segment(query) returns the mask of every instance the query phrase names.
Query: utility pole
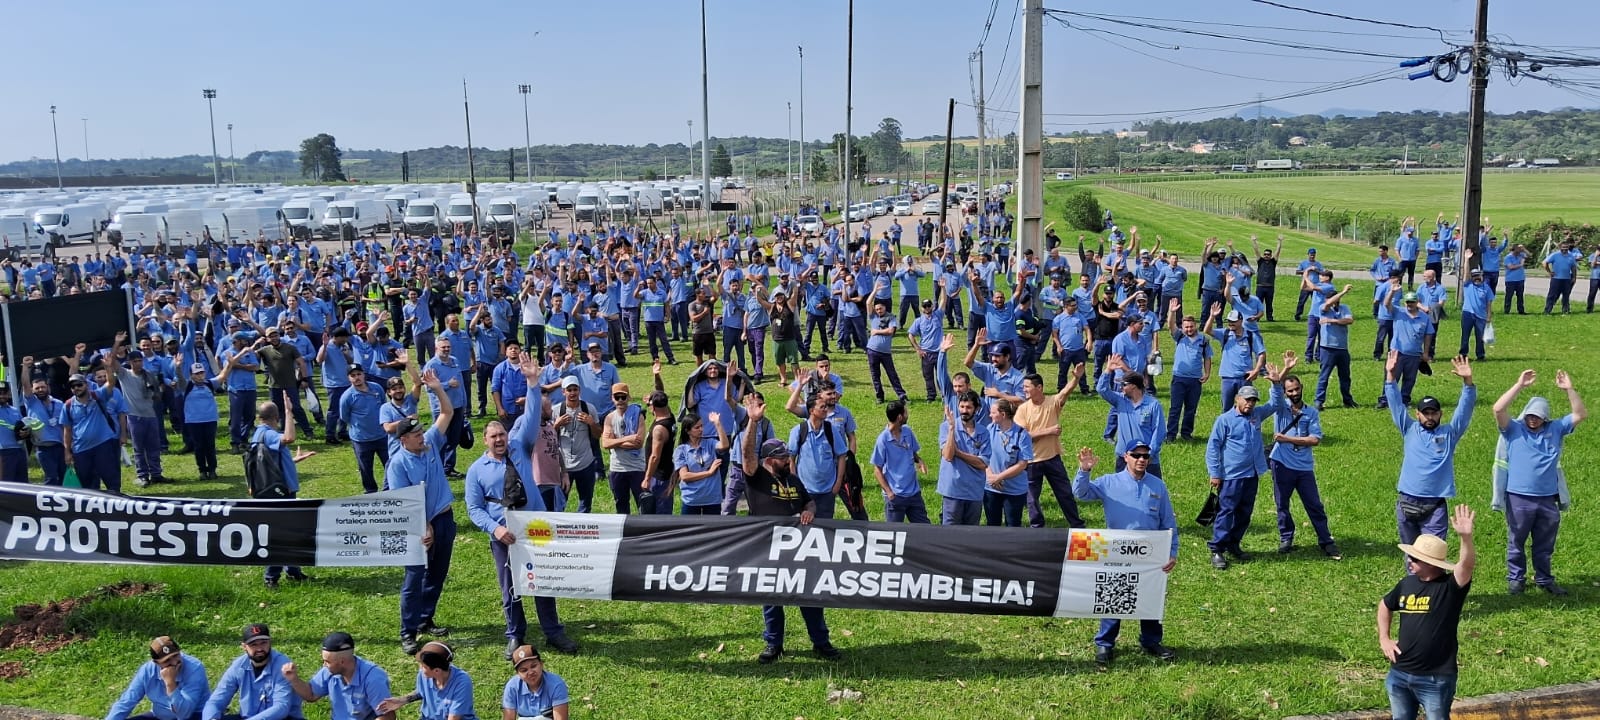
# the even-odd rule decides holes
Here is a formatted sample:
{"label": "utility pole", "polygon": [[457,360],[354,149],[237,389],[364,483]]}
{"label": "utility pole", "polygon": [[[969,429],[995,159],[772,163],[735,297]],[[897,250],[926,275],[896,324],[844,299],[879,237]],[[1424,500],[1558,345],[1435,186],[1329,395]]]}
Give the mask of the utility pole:
{"label": "utility pole", "polygon": [[533,176],[531,158],[531,134],[528,109],[528,99],[531,92],[531,84],[518,84],[518,90],[522,97],[524,106],[525,142],[525,174],[531,182]]}
{"label": "utility pole", "polygon": [[976,100],[976,110],[978,130],[978,147],[976,169],[977,197],[981,207],[983,200],[983,172],[985,168],[986,135],[985,118],[985,95],[984,80],[983,51],[981,47],[974,52],[978,68],[978,96]]}
{"label": "utility pole", "polygon": [[853,67],[853,0],[848,0],[847,9],[847,58],[845,130],[841,158],[841,170],[840,175],[844,184],[844,238],[847,248],[851,241],[850,228],[851,182],[853,159],[851,144],[852,125],[851,114]]}
{"label": "utility pole", "polygon": [[236,168],[237,164],[235,158],[233,138],[233,123],[228,123],[227,125],[230,154],[230,184],[237,184]]}
{"label": "utility pole", "polygon": [[82,122],[84,143],[84,160],[86,164],[90,160],[89,151],[87,123],[87,118],[80,118]]}
{"label": "utility pole", "polygon": [[56,171],[58,179],[58,190],[64,189],[64,183],[62,174],[56,118],[57,107],[51,104],[50,109],[52,125],[52,132],[55,150],[55,159]]}
{"label": "utility pole", "polygon": [[805,141],[804,122],[804,61],[803,46],[796,46],[799,53],[800,67],[799,77],[800,81],[799,102],[800,106],[799,123],[799,147],[800,179],[800,191],[804,193],[808,171],[805,161],[804,146]]}
{"label": "utility pole", "polygon": [[214,117],[213,102],[217,95],[216,89],[203,89],[203,96],[207,100],[210,123],[214,178],[214,185],[220,187],[220,163],[217,150]]}
{"label": "utility pole", "polygon": [[701,0],[702,40],[702,133],[705,139],[702,145],[702,168],[701,205],[704,217],[710,219],[710,199],[711,188],[709,166],[710,157],[709,140],[708,50],[708,43],[706,17],[706,0]]}
{"label": "utility pole", "polygon": [[786,148],[787,152],[786,173],[784,183],[784,187],[788,189],[793,181],[793,110],[792,103],[786,102],[788,124],[788,128],[786,132]]}
{"label": "utility pole", "polygon": [[1021,257],[1030,249],[1040,258],[1043,253],[1042,241],[1043,127],[1042,123],[1043,47],[1043,0],[1025,0],[1020,66],[1021,102],[1018,137],[1019,165],[1018,215],[1019,224],[1017,257]]}
{"label": "utility pole", "polygon": [[694,175],[693,150],[694,142],[693,123],[692,119],[688,121],[689,134],[688,151],[688,167],[685,175],[685,179],[691,179]]}
{"label": "utility pole", "polygon": [[1457,292],[1464,277],[1478,265],[1477,258],[1481,211],[1485,113],[1485,97],[1490,68],[1487,37],[1488,0],[1477,0],[1477,6],[1474,35],[1472,74],[1470,90],[1468,146],[1465,161],[1465,187],[1462,220],[1458,228],[1462,234],[1461,241],[1462,248],[1474,251],[1472,263],[1462,264],[1463,270],[1457,272]]}

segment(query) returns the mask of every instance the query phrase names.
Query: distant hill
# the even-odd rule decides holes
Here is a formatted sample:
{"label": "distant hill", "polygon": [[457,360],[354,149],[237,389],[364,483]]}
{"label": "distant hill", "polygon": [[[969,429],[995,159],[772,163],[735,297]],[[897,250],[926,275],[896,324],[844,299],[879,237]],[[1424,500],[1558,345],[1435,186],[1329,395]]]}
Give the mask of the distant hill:
{"label": "distant hill", "polygon": [[[1367,118],[1376,116],[1378,111],[1359,109],[1337,108],[1330,108],[1317,113],[1309,113],[1295,112],[1272,106],[1263,105],[1260,109],[1259,116],[1263,118],[1275,118],[1282,119],[1298,117],[1305,115],[1314,115],[1329,119],[1341,116],[1353,118]],[[1232,116],[1244,119],[1254,119],[1259,115],[1256,106],[1252,105],[1237,110]]]}

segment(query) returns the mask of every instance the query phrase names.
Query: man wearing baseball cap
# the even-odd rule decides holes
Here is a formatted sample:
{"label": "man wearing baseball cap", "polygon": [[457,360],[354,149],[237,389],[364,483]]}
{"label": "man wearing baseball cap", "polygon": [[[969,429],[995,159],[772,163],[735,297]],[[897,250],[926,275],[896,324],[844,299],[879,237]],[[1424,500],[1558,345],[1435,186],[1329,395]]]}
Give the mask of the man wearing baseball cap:
{"label": "man wearing baseball cap", "polygon": [[146,698],[150,701],[151,711],[138,717],[149,720],[193,720],[201,717],[201,707],[207,698],[209,690],[205,668],[199,660],[182,652],[177,642],[169,636],[164,635],[152,639],[149,644],[150,660],[141,665],[125,690],[106,715],[107,720],[128,720],[133,710]]}
{"label": "man wearing baseball cap", "polygon": [[[1430,316],[1422,307],[1417,293],[1409,291],[1400,296],[1404,307],[1393,314],[1391,329],[1392,337],[1390,346],[1391,356],[1398,355],[1395,364],[1395,380],[1399,385],[1400,407],[1410,405],[1417,374],[1426,357],[1425,352],[1427,340],[1435,327]],[[1389,407],[1388,398],[1380,398],[1380,407]]]}
{"label": "man wearing baseball cap", "polygon": [[[1382,600],[1376,610],[1379,645],[1391,665],[1386,681],[1392,717],[1402,720],[1415,720],[1420,705],[1429,719],[1449,717],[1457,680],[1458,628],[1462,609],[1471,585],[1476,559],[1473,536],[1475,514],[1467,505],[1456,505],[1452,522],[1461,544],[1458,562],[1448,562],[1448,542],[1432,535],[1423,535],[1413,544],[1402,543],[1398,546],[1406,555],[1408,573]],[[1397,612],[1399,616],[1399,640],[1391,638],[1391,623]]]}
{"label": "man wearing baseball cap", "polygon": [[389,674],[381,667],[356,655],[353,637],[345,632],[337,631],[326,635],[321,644],[322,668],[317,671],[309,682],[302,680],[293,661],[283,665],[283,675],[300,699],[307,703],[314,703],[325,697],[329,698],[332,720],[368,720],[373,719],[394,720],[394,713],[377,713],[377,704],[392,695]]}
{"label": "man wearing baseball cap", "polygon": [[1219,510],[1212,525],[1213,537],[1209,543],[1212,567],[1225,571],[1230,565],[1224,553],[1241,562],[1249,558],[1240,545],[1251,523],[1261,475],[1268,469],[1264,451],[1261,426],[1284,404],[1283,377],[1292,370],[1297,361],[1292,351],[1286,351],[1282,369],[1269,363],[1265,372],[1271,384],[1268,403],[1260,404],[1259,392],[1250,385],[1241,386],[1235,395],[1233,408],[1217,417],[1207,441],[1205,460],[1211,490],[1219,495]]}
{"label": "man wearing baseball cap", "polygon": [[452,423],[455,407],[436,373],[430,369],[422,374],[421,380],[435,394],[439,409],[430,428],[414,417],[402,418],[394,431],[398,438],[399,449],[392,452],[386,470],[386,486],[392,490],[421,485],[425,491],[425,511],[428,519],[422,541],[426,549],[425,564],[406,567],[400,593],[401,647],[406,654],[414,654],[418,648],[416,636],[419,632],[441,637],[448,635],[448,630],[435,624],[434,617],[450,565],[457,526],[453,513],[454,496],[446,476],[440,452]]}
{"label": "man wearing baseball cap", "polygon": [[[764,405],[751,409],[748,421],[750,425],[742,435],[742,468],[747,478],[747,498],[751,516],[797,517],[802,525],[809,525],[816,515],[816,504],[813,496],[795,473],[791,448],[780,439],[769,439],[757,447],[755,439],[757,433],[749,431],[764,417]],[[758,657],[758,663],[771,664],[784,654],[785,610],[784,606],[764,606],[762,612],[764,623],[763,639],[767,645]],[[824,660],[838,660],[842,655],[831,643],[823,609],[819,607],[801,607],[800,612],[815,652]]]}
{"label": "man wearing baseball cap", "polygon": [[[244,626],[241,635],[241,647],[245,652],[233,661],[223,673],[204,708],[201,720],[223,720],[230,718],[272,717],[277,718],[303,718],[302,701],[285,678],[284,668],[292,662],[283,654],[273,649],[269,627],[261,622]],[[238,714],[224,714],[236,694],[238,698]]]}
{"label": "man wearing baseball cap", "polygon": [[1442,539],[1446,536],[1446,500],[1455,496],[1454,456],[1458,445],[1470,423],[1476,399],[1472,368],[1466,357],[1459,356],[1453,360],[1454,372],[1462,380],[1463,386],[1454,414],[1448,424],[1441,424],[1442,410],[1440,401],[1432,396],[1423,397],[1417,404],[1414,415],[1408,415],[1396,384],[1399,353],[1391,352],[1386,366],[1387,378],[1384,389],[1393,422],[1402,435],[1403,453],[1399,476],[1396,515],[1400,538],[1404,542],[1413,542],[1419,535],[1430,534]]}

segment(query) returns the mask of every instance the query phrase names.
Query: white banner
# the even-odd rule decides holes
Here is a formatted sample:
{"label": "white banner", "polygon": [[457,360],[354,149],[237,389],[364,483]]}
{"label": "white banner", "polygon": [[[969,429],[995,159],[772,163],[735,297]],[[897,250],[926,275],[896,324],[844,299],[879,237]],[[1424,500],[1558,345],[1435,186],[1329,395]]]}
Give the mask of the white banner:
{"label": "white banner", "polygon": [[627,516],[588,514],[511,511],[507,515],[507,526],[520,541],[508,549],[518,596],[551,596],[596,599],[611,599],[615,568]]}

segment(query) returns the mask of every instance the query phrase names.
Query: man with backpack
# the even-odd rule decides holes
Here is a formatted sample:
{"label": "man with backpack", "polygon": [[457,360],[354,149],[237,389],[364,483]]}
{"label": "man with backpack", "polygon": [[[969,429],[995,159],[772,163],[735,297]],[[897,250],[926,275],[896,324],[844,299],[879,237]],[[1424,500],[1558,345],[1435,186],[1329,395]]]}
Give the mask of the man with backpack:
{"label": "man with backpack", "polygon": [[[244,462],[247,484],[251,496],[256,499],[294,499],[299,492],[297,463],[316,454],[309,451],[294,452],[291,447],[296,440],[295,424],[292,415],[281,415],[277,405],[269,401],[257,406],[257,426],[252,434]],[[264,584],[269,589],[277,589],[285,569],[291,581],[305,581],[310,579],[299,566],[268,566],[264,574]]]}

